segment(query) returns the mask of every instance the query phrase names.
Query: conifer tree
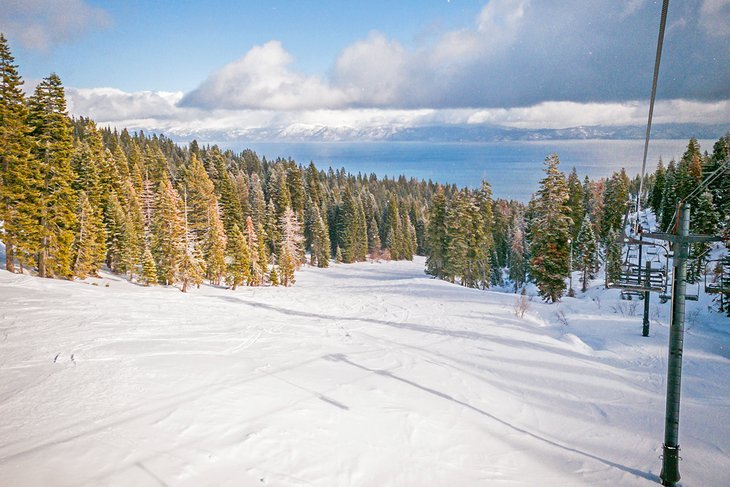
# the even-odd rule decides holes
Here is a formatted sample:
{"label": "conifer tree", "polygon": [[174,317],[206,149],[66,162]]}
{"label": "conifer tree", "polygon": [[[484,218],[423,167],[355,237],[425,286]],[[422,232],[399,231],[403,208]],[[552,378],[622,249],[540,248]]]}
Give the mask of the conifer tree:
{"label": "conifer tree", "polygon": [[82,191],[79,204],[79,227],[74,244],[75,256],[73,266],[73,276],[83,279],[91,275],[96,275],[104,256],[104,238],[101,239],[101,246],[97,232],[104,230],[100,223],[94,221],[94,210],[90,205],[88,197]]}
{"label": "conifer tree", "polygon": [[669,228],[670,224],[674,218],[676,209],[677,199],[675,176],[675,167],[673,159],[668,166],[665,176],[661,207],[661,223],[660,227],[661,231],[672,231]]}
{"label": "conifer tree", "polygon": [[266,203],[264,194],[258,174],[255,173],[251,175],[249,186],[249,195],[250,215],[255,226],[263,225],[265,221],[266,211]]}
{"label": "conifer tree", "polygon": [[180,199],[177,192],[168,180],[164,179],[161,183],[155,200],[155,212],[152,220],[151,241],[151,252],[155,259],[158,275],[158,282],[168,285],[174,284],[184,253],[188,252],[185,246],[186,241],[185,228]]}
{"label": "conifer tree", "polygon": [[192,233],[189,229],[188,222],[188,212],[186,198],[183,201],[183,223],[184,227],[183,236],[183,246],[179,263],[176,270],[175,279],[181,283],[181,292],[186,293],[189,284],[193,284],[199,287],[203,280],[203,276],[205,272],[205,263],[203,259],[195,245],[195,241]]}
{"label": "conifer tree", "polygon": [[577,269],[582,272],[582,292],[586,292],[589,280],[593,278],[598,265],[598,244],[593,229],[593,225],[588,215],[584,216],[579,232],[574,245],[576,256]]}
{"label": "conifer tree", "polygon": [[565,278],[569,276],[568,261],[568,242],[572,221],[569,216],[570,211],[566,204],[568,197],[566,184],[564,175],[558,170],[559,160],[557,154],[552,154],[545,159],[545,169],[546,177],[542,180],[535,200],[534,213],[530,229],[530,252],[532,256],[530,264],[531,277],[535,280],[541,296],[548,302],[555,302],[559,300],[565,289]]}
{"label": "conifer tree", "polygon": [[447,215],[447,204],[443,186],[439,187],[431,202],[431,207],[428,226],[426,233],[426,242],[428,250],[428,254],[426,262],[426,272],[431,275],[438,278],[446,278],[445,270],[447,266],[448,254],[449,238],[446,219]]}
{"label": "conifer tree", "polygon": [[300,267],[301,264],[304,260],[303,235],[300,224],[296,215],[291,208],[286,208],[280,222],[281,233],[281,241],[279,247],[279,257],[280,277],[282,284],[286,285],[289,281],[289,269],[284,269],[282,260],[285,253],[288,259],[287,265],[291,266],[292,272]]}
{"label": "conifer tree", "polygon": [[273,286],[279,286],[280,283],[276,265],[272,265],[271,272],[270,270],[269,277],[269,281],[272,287]]}
{"label": "conifer tree", "polygon": [[498,256],[494,247],[493,232],[494,222],[491,186],[483,180],[480,190],[474,193],[474,208],[470,215],[472,220],[471,241],[468,257],[470,270],[474,268],[472,281],[474,285],[469,287],[479,287],[486,290],[492,282],[501,286],[501,273]]}
{"label": "conifer tree", "polygon": [[618,282],[621,274],[621,260],[622,256],[621,251],[620,235],[618,230],[616,228],[610,232],[606,241],[605,253],[606,267],[606,284]]}
{"label": "conifer tree", "polygon": [[33,151],[35,161],[33,174],[30,179],[38,184],[37,200],[33,206],[38,217],[39,241],[34,246],[37,251],[38,276],[43,277],[51,277],[55,276],[68,278],[72,276],[73,244],[75,236],[77,197],[72,187],[74,176],[70,162],[73,143],[70,122],[67,116],[65,96],[60,78],[54,73],[40,82],[29,101],[29,121],[33,130],[32,135],[36,141]]}
{"label": "conifer tree", "polygon": [[[33,194],[37,189],[32,187],[30,162],[31,139],[29,135],[31,130],[27,123],[28,113],[22,89],[23,82],[18,73],[18,68],[8,46],[6,38],[0,33],[0,221],[4,222],[0,228],[0,239],[5,243],[6,261],[6,269],[11,272],[15,272],[16,244],[31,238],[35,231],[35,225],[33,211]],[[20,253],[21,262],[29,260],[22,257],[24,253],[30,253],[26,245],[26,251]]]}
{"label": "conifer tree", "polygon": [[526,280],[526,275],[527,271],[526,267],[524,234],[519,223],[514,219],[512,226],[512,235],[509,258],[509,278],[514,284],[515,291],[523,286]]}
{"label": "conifer tree", "polygon": [[263,226],[259,224],[258,229],[258,264],[262,272],[261,279],[259,285],[265,284],[265,277],[268,273],[269,265],[269,260],[267,257],[267,251],[268,247],[266,244],[266,235]]}
{"label": "conifer tree", "polygon": [[629,181],[623,167],[620,172],[614,172],[610,179],[607,181],[603,197],[603,214],[600,226],[601,235],[604,239],[611,230],[618,229],[620,230],[626,210],[626,206],[629,199]]}
{"label": "conifer tree", "polygon": [[263,246],[263,236],[257,234],[251,216],[248,216],[246,221],[244,241],[247,248],[246,253],[249,257],[249,267],[247,281],[248,286],[259,286],[263,284],[265,272],[265,264],[262,264],[259,248]]}
{"label": "conifer tree", "polygon": [[[203,238],[202,247],[202,253],[205,264],[205,275],[212,285],[219,285],[226,271],[225,255],[227,243],[227,237],[225,233],[222,221],[219,214],[217,205],[214,198],[209,201],[208,216],[209,214],[209,223]],[[240,232],[240,228],[236,225],[233,232]]]}
{"label": "conifer tree", "polygon": [[[228,247],[227,252],[229,258],[227,283],[234,290],[239,286],[251,280],[251,256],[248,244],[242,232],[236,227],[233,232],[229,237],[227,243]],[[249,216],[247,223],[251,220]]]}
{"label": "conifer tree", "polygon": [[107,224],[107,264],[112,272],[121,273],[127,272],[129,264],[134,265],[134,261],[128,257],[131,250],[128,246],[127,229],[128,231],[127,218],[115,191],[110,197],[105,217]]}
{"label": "conifer tree", "polygon": [[567,205],[570,210],[570,216],[573,222],[573,225],[571,229],[571,238],[576,240],[585,213],[584,202],[583,186],[582,186],[575,167],[574,166],[567,180],[568,192],[568,198]]}
{"label": "conifer tree", "polygon": [[445,268],[445,276],[451,282],[455,282],[455,279],[464,275],[467,264],[467,260],[469,248],[470,217],[469,213],[470,209],[470,197],[465,189],[454,194],[451,199],[447,212],[446,220],[447,232],[449,236],[449,240],[447,252],[448,258]]}
{"label": "conifer tree", "polygon": [[648,204],[654,213],[658,222],[661,215],[661,206],[665,181],[665,174],[666,172],[661,157],[654,175],[654,182],[649,195],[649,202]]}
{"label": "conifer tree", "polygon": [[145,286],[156,285],[157,283],[157,275],[158,273],[153,256],[148,245],[145,245],[144,248],[142,260],[142,281]]}

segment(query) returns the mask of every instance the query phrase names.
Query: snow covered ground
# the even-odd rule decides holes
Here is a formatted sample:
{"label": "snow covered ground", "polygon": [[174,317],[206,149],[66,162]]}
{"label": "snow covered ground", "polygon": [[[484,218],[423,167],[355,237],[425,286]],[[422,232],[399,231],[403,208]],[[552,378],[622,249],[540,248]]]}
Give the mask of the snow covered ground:
{"label": "snow covered ground", "polygon": [[[662,445],[669,303],[661,306],[653,296],[651,337],[641,338],[641,307],[617,300],[618,291],[593,289],[585,297],[549,306],[533,300],[523,319],[514,314],[515,295],[466,289],[424,276],[422,258],[411,262],[366,263],[302,270],[294,288],[244,288],[234,291],[206,286],[184,295],[174,288],[141,288],[111,275],[82,282],[49,281],[0,271],[0,483],[4,486],[382,486],[657,485]],[[707,300],[688,304],[680,433],[682,486],[730,486],[730,319],[706,312]]]}

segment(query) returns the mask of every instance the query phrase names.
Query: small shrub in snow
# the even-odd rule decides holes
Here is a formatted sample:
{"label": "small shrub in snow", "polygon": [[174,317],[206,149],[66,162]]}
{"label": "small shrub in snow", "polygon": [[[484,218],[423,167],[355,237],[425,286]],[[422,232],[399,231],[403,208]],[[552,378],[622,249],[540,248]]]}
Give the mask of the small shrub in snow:
{"label": "small shrub in snow", "polygon": [[530,301],[526,293],[526,289],[523,288],[521,293],[515,302],[514,307],[515,313],[517,317],[523,318],[525,313],[529,310],[530,305]]}
{"label": "small shrub in snow", "polygon": [[563,310],[557,310],[556,313],[556,317],[559,323],[564,326],[568,326],[568,321],[566,316]]}

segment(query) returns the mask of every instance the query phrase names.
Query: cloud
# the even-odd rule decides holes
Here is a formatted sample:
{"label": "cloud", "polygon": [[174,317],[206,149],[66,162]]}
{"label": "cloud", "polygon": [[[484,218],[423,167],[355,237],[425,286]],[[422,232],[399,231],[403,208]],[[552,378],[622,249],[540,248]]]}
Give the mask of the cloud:
{"label": "cloud", "polygon": [[[304,130],[322,128],[343,132],[365,130],[375,133],[375,129],[390,130],[423,126],[474,125],[480,124],[527,129],[560,128],[595,125],[612,126],[645,124],[648,107],[646,101],[633,101],[614,103],[544,102],[525,107],[475,109],[471,108],[439,109],[356,108],[279,110],[271,109],[209,109],[181,106],[182,93],[156,92],[147,91],[130,93],[110,88],[79,89],[67,88],[69,111],[74,116],[89,116],[100,124],[135,130],[154,131],[181,137],[193,136],[205,138],[206,134],[247,135],[253,131],[262,136],[285,137]],[[659,101],[655,108],[654,123],[693,123],[722,124],[727,122],[730,111],[730,100],[707,102],[676,99]]]}
{"label": "cloud", "polygon": [[[306,109],[376,108],[399,109],[436,109],[532,107],[545,102],[609,103],[648,99],[661,5],[645,0],[596,0],[588,3],[582,0],[491,0],[483,7],[471,26],[441,33],[426,44],[408,45],[376,31],[344,48],[334,60],[330,72],[320,76],[304,75],[291,69],[293,56],[276,40],[253,48],[240,59],[221,68],[181,101],[187,107],[297,110]],[[670,28],[666,36],[658,97],[665,99],[690,99],[709,102],[730,98],[730,16],[730,0],[689,0],[670,6],[669,18]]]}
{"label": "cloud", "polygon": [[4,32],[9,37],[17,40],[25,47],[30,49],[47,50],[60,42],[66,42],[81,36],[90,29],[108,27],[112,22],[106,11],[100,8],[88,5],[84,0],[3,0],[0,12],[0,31]]}
{"label": "cloud", "polygon": [[174,106],[183,98],[183,92],[158,92],[146,91],[129,93],[113,88],[68,88],[66,92],[69,100],[69,112],[78,115],[88,116],[99,122],[119,120],[142,119],[172,119],[177,117],[181,111]]}
{"label": "cloud", "polygon": [[241,58],[225,66],[220,70],[214,73],[199,87],[185,96],[181,102],[181,106],[195,106],[205,108],[247,109],[252,108],[281,109],[325,108],[342,106],[347,99],[344,93],[329,86],[317,76],[307,76],[292,72],[287,66],[294,60],[278,41],[271,41],[263,45],[254,47]]}

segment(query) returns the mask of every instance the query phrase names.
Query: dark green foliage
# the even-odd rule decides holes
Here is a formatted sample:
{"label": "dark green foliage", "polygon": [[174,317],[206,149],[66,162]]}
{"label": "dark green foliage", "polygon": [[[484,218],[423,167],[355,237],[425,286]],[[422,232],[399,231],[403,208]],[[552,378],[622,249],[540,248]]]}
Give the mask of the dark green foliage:
{"label": "dark green foliage", "polygon": [[28,201],[37,217],[37,230],[33,231],[31,250],[37,253],[38,274],[42,277],[72,277],[73,246],[77,221],[76,212],[78,198],[73,188],[74,174],[70,162],[73,144],[70,122],[66,113],[66,104],[64,91],[59,76],[52,74],[38,85],[29,101],[29,119],[32,129],[31,136],[35,139],[32,154],[36,162],[28,180],[32,183],[29,194],[37,197],[32,201]]}
{"label": "dark green foliage", "polygon": [[582,292],[586,292],[589,280],[593,278],[599,264],[598,247],[598,243],[593,229],[593,225],[588,216],[586,214],[582,221],[579,232],[573,246],[574,258],[573,265],[575,269],[581,271]]}
{"label": "dark green foliage", "polygon": [[565,289],[565,279],[569,273],[568,264],[569,252],[568,241],[572,224],[570,216],[570,210],[566,204],[568,197],[567,188],[564,175],[558,169],[559,161],[557,153],[547,157],[545,161],[545,170],[546,176],[540,183],[540,188],[535,199],[534,210],[529,228],[531,261],[530,266],[531,277],[535,280],[541,296],[548,302],[554,302],[559,300]]}

